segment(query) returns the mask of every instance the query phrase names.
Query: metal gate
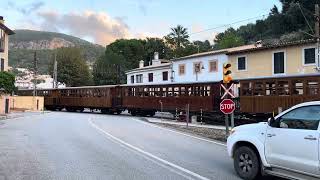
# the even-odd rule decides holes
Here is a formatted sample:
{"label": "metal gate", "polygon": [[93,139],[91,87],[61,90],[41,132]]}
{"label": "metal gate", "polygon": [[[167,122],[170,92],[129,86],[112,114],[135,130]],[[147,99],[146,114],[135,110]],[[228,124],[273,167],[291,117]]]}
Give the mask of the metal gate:
{"label": "metal gate", "polygon": [[9,112],[9,99],[6,99],[5,102],[5,114],[8,114]]}

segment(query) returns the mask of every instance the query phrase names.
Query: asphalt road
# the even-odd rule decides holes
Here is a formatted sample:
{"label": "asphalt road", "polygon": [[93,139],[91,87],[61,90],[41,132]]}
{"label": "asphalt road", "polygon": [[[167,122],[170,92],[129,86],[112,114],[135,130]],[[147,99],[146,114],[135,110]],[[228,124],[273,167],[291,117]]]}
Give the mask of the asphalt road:
{"label": "asphalt road", "polygon": [[134,117],[128,116],[106,115],[83,113],[52,112],[45,114],[22,117],[15,119],[0,121],[0,180],[59,179],[137,179],[195,179],[238,180],[233,168],[231,159],[227,156],[226,147],[222,144],[202,140],[190,137],[143,122]]}

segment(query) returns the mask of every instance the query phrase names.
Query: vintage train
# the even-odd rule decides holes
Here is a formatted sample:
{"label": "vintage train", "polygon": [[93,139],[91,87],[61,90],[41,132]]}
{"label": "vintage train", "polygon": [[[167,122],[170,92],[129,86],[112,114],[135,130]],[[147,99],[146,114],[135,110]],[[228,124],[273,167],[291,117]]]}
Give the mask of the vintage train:
{"label": "vintage train", "polygon": [[[212,118],[221,117],[221,113],[219,107],[222,92],[220,86],[222,82],[208,82],[206,83],[172,84],[150,85],[113,85],[99,86],[73,87],[58,89],[47,89],[37,90],[37,95],[45,97],[45,108],[49,110],[61,110],[65,108],[68,111],[82,111],[86,108],[101,110],[102,113],[115,113],[119,114],[123,111],[126,110],[133,115],[153,116],[156,111],[161,111],[174,112],[184,110],[187,104],[189,104],[190,110],[190,114],[196,114],[201,111],[206,116]],[[307,101],[320,100],[320,74],[312,75],[286,76],[284,77],[247,79],[239,80],[236,86],[238,97],[234,99],[237,105],[236,116],[248,119],[263,119],[296,104]],[[32,95],[32,90],[19,90],[18,95]]]}

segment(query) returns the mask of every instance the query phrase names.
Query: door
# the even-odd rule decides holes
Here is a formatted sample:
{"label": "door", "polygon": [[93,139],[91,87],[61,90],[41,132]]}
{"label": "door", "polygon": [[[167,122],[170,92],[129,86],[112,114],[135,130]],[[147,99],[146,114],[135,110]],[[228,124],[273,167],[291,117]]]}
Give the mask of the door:
{"label": "door", "polygon": [[6,99],[5,102],[5,114],[8,114],[9,112],[9,99]]}
{"label": "door", "polygon": [[4,59],[1,58],[0,62],[1,60],[0,64],[0,67],[1,71],[4,71]]}
{"label": "door", "polygon": [[275,167],[280,167],[288,169],[315,175],[319,174],[319,134],[320,108],[319,104],[312,106],[306,106],[291,110],[285,114],[275,120],[275,123],[267,128],[267,133],[265,149],[266,157],[268,163]]}
{"label": "door", "polygon": [[116,87],[112,89],[113,93],[111,93],[112,95],[112,107],[121,107],[122,105],[122,88],[119,86]]}

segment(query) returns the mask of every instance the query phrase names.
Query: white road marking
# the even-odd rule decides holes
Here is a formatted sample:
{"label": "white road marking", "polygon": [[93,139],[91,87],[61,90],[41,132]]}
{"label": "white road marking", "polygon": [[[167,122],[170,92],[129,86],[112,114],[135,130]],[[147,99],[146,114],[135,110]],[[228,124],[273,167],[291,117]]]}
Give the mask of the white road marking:
{"label": "white road marking", "polygon": [[157,125],[155,125],[151,123],[143,122],[145,121],[138,120],[134,118],[132,119],[141,123],[147,124],[147,125],[155,127],[161,129],[176,133],[182,135],[196,139],[204,141],[215,144],[227,147],[227,145],[226,144],[214,141],[199,137],[184,133],[174,130],[166,128],[161,127]]}
{"label": "white road marking", "polygon": [[138,152],[147,157],[162,163],[168,166],[172,167],[185,173],[201,180],[209,180],[209,178],[202,176],[196,173],[182,167],[168,161],[154,155],[141,149],[126,142],[116,137],[105,131],[92,122],[91,118],[88,119],[88,120],[91,126],[103,133],[113,140],[121,144]]}

